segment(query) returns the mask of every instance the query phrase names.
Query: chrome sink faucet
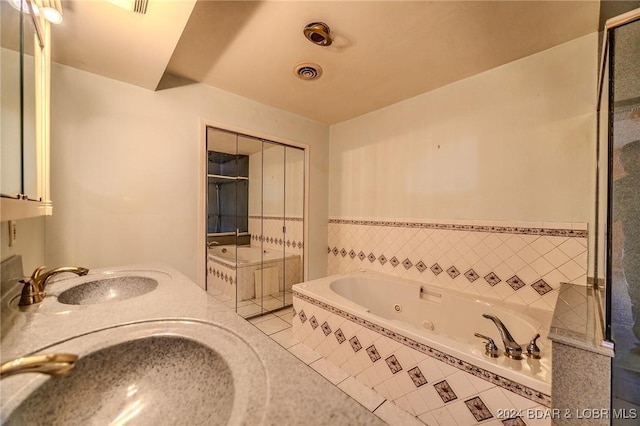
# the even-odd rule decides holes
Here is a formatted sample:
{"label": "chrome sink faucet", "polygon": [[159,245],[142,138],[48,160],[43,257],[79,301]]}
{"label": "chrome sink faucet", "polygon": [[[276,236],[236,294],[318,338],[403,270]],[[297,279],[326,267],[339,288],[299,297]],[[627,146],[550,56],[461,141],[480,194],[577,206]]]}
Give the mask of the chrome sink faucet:
{"label": "chrome sink faucet", "polygon": [[19,281],[24,284],[19,304],[19,306],[26,306],[41,302],[45,296],[45,288],[51,278],[58,274],[68,272],[73,273],[79,276],[87,275],[89,269],[81,267],[62,267],[53,269],[47,272],[43,272],[46,268],[45,266],[41,266],[34,271],[30,278]]}
{"label": "chrome sink faucet", "polygon": [[498,329],[504,344],[505,348],[505,355],[510,358],[518,360],[522,359],[522,349],[521,345],[516,342],[508,330],[499,318],[493,315],[488,314],[484,313],[482,317],[492,320]]}
{"label": "chrome sink faucet", "polygon": [[37,372],[56,377],[65,376],[73,369],[78,358],[75,354],[57,353],[55,354],[37,355],[18,358],[14,360],[3,363],[0,368],[0,378],[2,379],[16,374]]}

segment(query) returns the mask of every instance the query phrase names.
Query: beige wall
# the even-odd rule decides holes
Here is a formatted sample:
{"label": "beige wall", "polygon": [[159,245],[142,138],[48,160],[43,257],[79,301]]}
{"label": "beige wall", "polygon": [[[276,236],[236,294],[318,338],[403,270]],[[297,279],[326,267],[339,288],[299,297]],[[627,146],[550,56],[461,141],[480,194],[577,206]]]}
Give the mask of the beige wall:
{"label": "beige wall", "polygon": [[593,181],[595,138],[595,95],[597,67],[597,34],[595,33],[542,52],[331,127],[330,144],[330,202],[329,213],[331,217],[353,217],[492,220],[542,222],[591,222],[593,210]]}
{"label": "beige wall", "polygon": [[54,63],[52,74],[52,195],[55,213],[46,223],[47,261],[50,265],[77,264],[92,268],[156,261],[168,263],[192,279],[197,279],[197,232],[200,144],[200,119],[224,123],[230,126],[308,144],[310,148],[310,179],[312,187],[309,209],[310,235],[310,277],[319,277],[326,273],[328,127],[217,89],[198,84],[154,92]]}

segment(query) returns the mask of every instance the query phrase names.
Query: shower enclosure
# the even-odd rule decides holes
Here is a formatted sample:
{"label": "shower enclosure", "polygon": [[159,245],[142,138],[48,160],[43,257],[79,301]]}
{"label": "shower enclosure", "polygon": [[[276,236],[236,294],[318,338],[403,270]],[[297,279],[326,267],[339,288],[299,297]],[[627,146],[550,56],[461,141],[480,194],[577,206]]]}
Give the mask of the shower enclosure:
{"label": "shower enclosure", "polygon": [[[640,8],[608,21],[605,28],[599,89],[597,200],[596,218],[597,230],[594,267],[597,286],[605,291],[604,313],[605,339],[614,343],[615,355],[612,362],[611,381],[612,409],[616,412],[633,409],[640,414],[640,64]],[[612,424],[629,424],[614,418]]]}
{"label": "shower enclosure", "polygon": [[304,230],[305,149],[213,127],[207,127],[206,135],[207,153],[207,255],[207,290],[234,308],[241,316],[250,317],[280,309],[292,304],[291,285],[303,281]]}

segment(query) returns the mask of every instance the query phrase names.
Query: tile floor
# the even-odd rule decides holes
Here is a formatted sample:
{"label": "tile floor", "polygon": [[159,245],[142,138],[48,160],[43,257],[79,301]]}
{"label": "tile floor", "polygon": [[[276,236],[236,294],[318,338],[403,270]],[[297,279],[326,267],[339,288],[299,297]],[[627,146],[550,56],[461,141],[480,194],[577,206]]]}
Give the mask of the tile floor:
{"label": "tile floor", "polygon": [[[264,311],[269,311],[277,309],[283,306],[283,299],[285,304],[292,304],[292,295],[291,291],[285,291],[275,294],[265,296],[263,300],[257,299],[250,299],[237,302],[237,313],[243,317],[246,318],[259,314]],[[209,293],[226,306],[232,309],[236,309],[236,301],[232,297],[228,296],[221,292],[216,290],[208,290]]]}
{"label": "tile floor", "polygon": [[299,343],[292,338],[292,308],[288,308],[262,316],[253,318],[249,321],[280,345],[339,388],[391,426],[425,426],[420,420],[405,411],[398,408],[393,402],[386,399],[375,391],[364,385],[338,367],[321,357],[322,356],[301,343]]}

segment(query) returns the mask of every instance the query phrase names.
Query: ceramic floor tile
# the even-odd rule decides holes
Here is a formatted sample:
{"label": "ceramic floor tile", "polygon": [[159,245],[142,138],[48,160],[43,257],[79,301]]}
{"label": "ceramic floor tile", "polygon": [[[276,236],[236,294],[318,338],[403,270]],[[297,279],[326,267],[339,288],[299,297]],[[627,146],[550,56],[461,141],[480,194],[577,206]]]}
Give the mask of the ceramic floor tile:
{"label": "ceramic floor tile", "polygon": [[386,401],[373,412],[375,414],[391,426],[424,426],[424,424],[419,420],[405,411],[400,409],[391,401]]}
{"label": "ceramic floor tile", "polygon": [[268,315],[264,315],[252,318],[248,321],[252,323],[252,324],[256,324],[270,320],[274,318],[276,318],[276,316],[272,314],[266,314]]}
{"label": "ceramic floor tile", "polygon": [[321,358],[321,355],[314,351],[310,349],[305,345],[301,343],[299,343],[287,349],[291,352],[291,353],[305,363],[309,364]]}
{"label": "ceramic floor tile", "polygon": [[350,376],[341,369],[330,362],[323,358],[321,358],[316,361],[310,364],[311,369],[312,368],[332,383],[337,385]]}
{"label": "ceramic floor tile", "polygon": [[290,325],[283,320],[275,316],[271,318],[266,320],[266,321],[254,323],[255,326],[268,335],[278,332],[290,327]]}
{"label": "ceramic floor tile", "polygon": [[274,333],[269,336],[275,341],[282,346],[287,349],[299,343],[296,339],[294,339],[292,335],[292,331],[291,326],[281,331]]}
{"label": "ceramic floor tile", "polygon": [[338,387],[369,410],[373,411],[385,401],[385,398],[378,394],[378,393],[357,381],[354,377],[349,377],[338,385]]}
{"label": "ceramic floor tile", "polygon": [[248,305],[240,307],[237,310],[238,315],[245,317],[251,316],[260,313],[261,310],[260,307],[254,304],[250,304],[252,305]]}

